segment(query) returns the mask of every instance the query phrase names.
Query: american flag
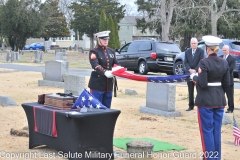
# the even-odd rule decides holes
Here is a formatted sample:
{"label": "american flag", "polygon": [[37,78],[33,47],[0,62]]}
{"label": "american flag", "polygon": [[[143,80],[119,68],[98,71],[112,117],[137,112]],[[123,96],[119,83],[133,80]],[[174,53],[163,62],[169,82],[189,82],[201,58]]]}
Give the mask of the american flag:
{"label": "american flag", "polygon": [[234,117],[233,118],[233,134],[235,138],[234,140],[234,144],[237,146],[240,146],[240,129],[239,129],[236,121]]}
{"label": "american flag", "polygon": [[101,103],[101,102],[85,89],[83,89],[83,90],[76,101],[75,102],[72,107],[72,109],[83,108],[83,107],[90,108],[105,109],[106,109],[108,108]]}
{"label": "american flag", "polygon": [[181,82],[185,81],[189,79],[190,74],[177,75],[165,76],[149,76],[133,74],[133,73],[127,71],[126,68],[117,66],[121,69],[117,69],[115,70],[113,66],[113,69],[112,74],[116,76],[133,80],[140,81],[150,82],[159,83],[170,83]]}

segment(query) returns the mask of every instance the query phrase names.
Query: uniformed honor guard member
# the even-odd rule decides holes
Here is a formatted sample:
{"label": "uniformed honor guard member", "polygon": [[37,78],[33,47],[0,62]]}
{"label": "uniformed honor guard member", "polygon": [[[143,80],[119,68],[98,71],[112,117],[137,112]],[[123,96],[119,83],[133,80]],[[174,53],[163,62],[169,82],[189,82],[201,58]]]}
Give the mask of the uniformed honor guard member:
{"label": "uniformed honor guard member", "polygon": [[197,95],[195,101],[195,105],[198,106],[198,121],[202,144],[202,148],[204,155],[204,160],[221,160],[221,131],[222,121],[224,110],[226,104],[226,100],[224,94],[224,89],[228,87],[230,83],[229,76],[229,69],[227,61],[217,56],[216,52],[217,53],[219,49],[219,45],[222,41],[220,38],[208,35],[202,38],[205,42],[206,47],[206,51],[208,55],[208,57],[200,61],[199,64],[198,74],[196,73],[191,74],[190,77],[196,84],[198,90]]}
{"label": "uniformed honor guard member", "polygon": [[114,80],[116,83],[116,78],[113,78],[113,76],[111,72],[112,68],[115,64],[118,65],[118,64],[114,50],[108,47],[109,37],[109,35],[110,31],[103,31],[95,34],[97,38],[98,44],[96,47],[89,52],[89,60],[91,65],[94,70],[91,74],[88,86],[90,89],[90,93],[95,97],[104,105],[108,108],[110,108],[111,107],[112,95]]}

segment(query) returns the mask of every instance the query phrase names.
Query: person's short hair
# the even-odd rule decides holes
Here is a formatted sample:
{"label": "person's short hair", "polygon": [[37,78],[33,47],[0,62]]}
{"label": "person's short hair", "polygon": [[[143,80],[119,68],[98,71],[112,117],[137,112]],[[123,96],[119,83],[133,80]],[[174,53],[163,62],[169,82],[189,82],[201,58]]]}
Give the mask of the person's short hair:
{"label": "person's short hair", "polygon": [[194,38],[191,38],[190,42],[192,42],[193,41],[198,42],[197,38],[193,37]]}

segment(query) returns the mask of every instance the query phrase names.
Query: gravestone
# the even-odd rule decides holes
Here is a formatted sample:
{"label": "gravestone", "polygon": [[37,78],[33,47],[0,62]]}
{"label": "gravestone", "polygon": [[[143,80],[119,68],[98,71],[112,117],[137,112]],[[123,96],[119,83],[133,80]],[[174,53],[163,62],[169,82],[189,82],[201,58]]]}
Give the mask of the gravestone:
{"label": "gravestone", "polygon": [[19,50],[19,54],[23,55],[24,53],[24,51],[23,50]]}
{"label": "gravestone", "polygon": [[64,60],[63,56],[63,52],[56,52],[55,56],[55,60]]}
{"label": "gravestone", "polygon": [[68,72],[68,62],[59,60],[54,60],[56,61],[47,61],[45,65],[45,80],[54,81],[62,82],[64,81],[63,78],[63,74],[67,74]]}
{"label": "gravestone", "polygon": [[81,92],[85,87],[85,77],[83,76],[78,75],[74,75],[66,74],[68,75],[63,75],[64,81],[64,93],[72,93],[74,95],[79,96]]}
{"label": "gravestone", "polygon": [[66,49],[62,49],[61,53],[62,51],[64,55],[67,55],[68,54]]}
{"label": "gravestone", "polygon": [[15,52],[11,52],[11,62],[14,62],[15,58],[16,60],[15,56]]}
{"label": "gravestone", "polygon": [[5,44],[6,43],[2,42],[2,48],[0,49],[5,50]]}
{"label": "gravestone", "polygon": [[34,62],[37,63],[41,63],[43,58],[43,51],[37,50],[35,50],[34,53],[34,58],[35,56]]}
{"label": "gravestone", "polygon": [[17,105],[10,97],[6,96],[0,96],[0,105],[3,106],[17,106]]}
{"label": "gravestone", "polygon": [[20,59],[19,52],[15,52],[15,55],[16,59],[14,60],[19,60]]}
{"label": "gravestone", "polygon": [[11,59],[11,51],[7,51],[6,61],[9,62]]}
{"label": "gravestone", "polygon": [[77,46],[78,45],[74,44],[74,51],[77,51]]}
{"label": "gravestone", "polygon": [[84,53],[84,49],[81,47],[79,47],[78,50],[78,52]]}
{"label": "gravestone", "polygon": [[175,99],[176,89],[176,85],[172,83],[156,83],[148,82],[147,85],[146,104],[146,106],[141,106],[140,108],[140,112],[152,114],[162,116],[169,117],[173,117],[180,116],[181,113],[179,111],[175,111]]}
{"label": "gravestone", "polygon": [[40,54],[39,57],[39,62],[42,62],[43,58],[43,56],[44,52],[42,51],[40,51],[39,54]]}

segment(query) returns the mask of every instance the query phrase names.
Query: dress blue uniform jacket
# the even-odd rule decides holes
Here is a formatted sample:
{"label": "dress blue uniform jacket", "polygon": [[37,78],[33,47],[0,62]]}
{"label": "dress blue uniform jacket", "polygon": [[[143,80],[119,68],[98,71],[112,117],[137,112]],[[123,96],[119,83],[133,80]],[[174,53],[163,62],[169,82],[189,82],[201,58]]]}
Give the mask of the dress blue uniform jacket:
{"label": "dress blue uniform jacket", "polygon": [[96,48],[92,49],[89,53],[89,60],[91,65],[94,70],[91,74],[88,86],[91,89],[99,91],[107,92],[111,92],[113,89],[113,78],[107,78],[104,74],[105,71],[108,70],[112,70],[112,68],[114,64],[118,64],[114,50],[110,48],[106,47],[97,46]]}
{"label": "dress blue uniform jacket", "polygon": [[[192,80],[196,82],[196,84],[198,91],[195,101],[195,105],[198,106],[224,106],[226,105],[226,101],[224,93],[224,91],[230,84],[229,73],[229,69],[227,61],[216,55],[218,54],[210,54],[207,58],[203,59],[199,62],[198,76],[194,76]],[[221,85],[222,86],[208,86],[208,83],[215,83],[220,81]]]}

